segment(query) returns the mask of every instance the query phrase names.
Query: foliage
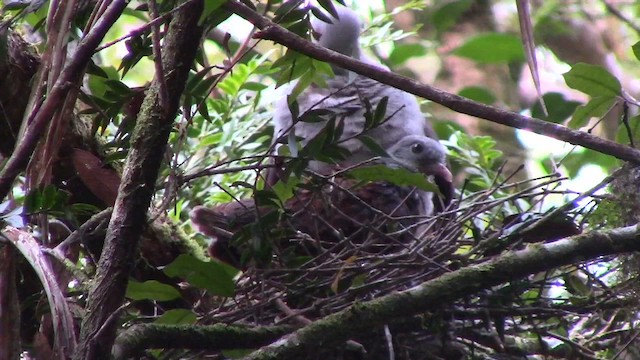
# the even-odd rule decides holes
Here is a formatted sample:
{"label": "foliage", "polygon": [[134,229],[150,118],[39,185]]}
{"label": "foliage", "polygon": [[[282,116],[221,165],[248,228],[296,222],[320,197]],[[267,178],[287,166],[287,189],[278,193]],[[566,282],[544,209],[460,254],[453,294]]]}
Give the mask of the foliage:
{"label": "foliage", "polygon": [[[456,196],[457,210],[425,220],[426,235],[409,248],[381,254],[362,245],[343,248],[342,257],[293,254],[280,240],[286,236],[294,243],[306,243],[308,235],[281,225],[295,222],[286,202],[302,192],[317,192],[341,185],[331,179],[304,171],[311,160],[337,164],[345,155],[342,115],[333,109],[314,109],[301,114],[295,98],[310,87],[325,87],[334,73],[330,65],[290,49],[275,46],[266,51],[235,35],[221,40],[207,39],[189,73],[156,186],[150,218],[174,222],[178,230],[168,238],[196,239],[203,248],[208,239],[191,226],[187,213],[197,205],[215,206],[253,197],[260,217],[230,236],[230,242],[242,250],[242,264],[259,265],[241,272],[226,264],[186,254],[174,255],[171,262],[158,264],[143,256],[140,261],[154,269],[153,276],[131,277],[125,295],[132,302],[123,309],[130,324],[150,320],[166,325],[224,322],[266,327],[278,323],[283,314],[294,319],[299,311],[314,320],[361,302],[410,288],[459,268],[484,263],[504,252],[522,249],[525,245],[551,241],[588,231],[625,225],[616,194],[605,196],[571,190],[572,183],[558,173],[573,177],[590,164],[609,172],[616,165],[608,155],[593,150],[573,151],[536,160],[549,173],[520,180],[515,173],[505,173],[502,139],[473,134],[443,118],[433,121],[447,148],[450,164],[460,182]],[[411,334],[428,329],[439,336],[411,337],[406,348],[454,333],[473,352],[493,355],[512,346],[512,353],[528,349],[511,343],[540,342],[530,354],[571,354],[579,358],[614,358],[606,343],[622,351],[627,342],[638,348],[631,330],[639,324],[632,295],[637,273],[624,273],[625,259],[611,257],[575,262],[473,294],[404,324]],[[138,115],[149,87],[147,73],[154,59],[152,27],[130,33],[132,21],[147,23],[152,19],[148,5],[136,2],[116,24],[107,42],[126,36],[115,45],[123,55],[115,56],[111,49],[96,52],[86,71],[75,114],[89,119],[92,137],[97,138],[104,166],[117,172],[124,167]],[[567,87],[585,94],[580,102],[563,91],[542,94],[546,108],[537,103],[517,111],[574,129],[589,127],[622,103],[637,110],[637,104],[626,93],[622,80],[600,65],[576,63],[563,76]],[[396,30],[391,15],[376,9],[362,38],[362,46],[395,70],[411,71],[409,61],[435,55],[438,42],[470,10],[472,1],[438,2],[430,12],[436,35],[413,42],[405,41],[424,29]],[[29,180],[15,182],[16,192],[26,192],[1,207],[0,220],[11,217],[21,207],[26,216],[60,220],[75,231],[104,205],[65,189],[62,181],[31,189]],[[470,37],[445,56],[460,56],[482,66],[520,66],[525,59],[521,41],[510,28],[508,32],[486,32]],[[284,159],[283,178],[273,186],[266,186],[262,170],[273,162],[273,102],[292,81],[292,93],[288,100],[292,117],[308,123],[327,122],[317,136],[304,144],[296,136],[279,140],[278,156]],[[265,11],[267,17],[307,40],[312,40],[311,15],[329,21],[336,4],[327,0],[306,8],[299,7],[302,1],[271,1],[269,7],[246,1]],[[419,174],[378,165],[344,171],[359,184],[380,181],[434,191],[436,186]],[[49,40],[42,25],[47,16],[45,9],[29,12],[13,5],[5,8],[17,15],[12,26],[37,36],[43,49]],[[71,267],[76,282],[97,276],[87,241]],[[221,1],[207,1],[200,22],[212,28],[223,22],[235,24]],[[485,104],[495,104],[507,97],[482,84],[461,89],[458,95]],[[631,145],[637,137],[639,118],[625,112],[615,141]],[[367,105],[364,130],[383,125],[387,102]],[[384,151],[364,133],[355,137],[376,154],[384,157]],[[77,37],[90,19],[78,15],[70,33]],[[158,2],[161,17],[172,13],[175,2]],[[423,10],[421,1],[411,1],[399,10]],[[33,220],[33,235],[47,231],[47,225]],[[36,300],[23,304],[33,313],[43,310]],[[150,356],[171,358],[183,355],[167,350]],[[293,311],[273,306],[286,297]],[[81,305],[86,294],[72,294],[73,301]],[[638,56],[638,42],[628,51]],[[230,54],[230,43],[242,51]]]}

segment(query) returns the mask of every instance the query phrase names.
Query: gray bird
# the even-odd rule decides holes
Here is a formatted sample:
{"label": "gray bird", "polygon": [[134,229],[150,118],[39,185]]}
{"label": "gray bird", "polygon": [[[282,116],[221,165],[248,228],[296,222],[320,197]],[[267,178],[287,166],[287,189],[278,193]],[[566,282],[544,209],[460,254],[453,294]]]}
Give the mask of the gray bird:
{"label": "gray bird", "polygon": [[[295,195],[282,205],[287,214],[280,226],[288,227],[296,232],[303,233],[320,242],[321,246],[328,248],[340,241],[342,236],[350,238],[353,243],[362,243],[372,235],[378,238],[372,243],[389,244],[387,233],[397,232],[398,227],[409,230],[394,237],[400,243],[407,243],[422,231],[419,227],[415,227],[416,217],[432,211],[432,193],[378,181],[362,185],[359,181],[337,174],[333,181],[336,186],[326,187],[322,190],[312,190],[306,187],[298,189]],[[196,206],[190,213],[191,221],[199,231],[211,238],[208,254],[241,269],[240,255],[248,248],[242,244],[232,245],[232,240],[235,234],[248,225],[256,222],[258,213],[264,216],[274,211],[272,207],[261,207],[257,208],[253,198],[212,207]],[[408,135],[389,148],[387,156],[374,161],[390,167],[401,168],[442,179],[448,185],[439,189],[442,194],[449,193],[452,176],[446,165],[445,152],[444,147],[437,141],[426,136]],[[379,228],[381,233],[362,231],[369,226]],[[285,239],[273,246],[290,246]],[[387,217],[396,217],[397,221],[388,221]],[[336,230],[342,235],[336,237]]]}
{"label": "gray bird", "polygon": [[[407,136],[412,135],[438,139],[431,126],[422,113],[416,98],[412,95],[363,76],[354,74],[344,69],[333,66],[335,77],[327,80],[328,87],[323,88],[313,84],[297,98],[300,114],[317,109],[327,109],[333,112],[337,122],[342,122],[344,127],[340,144],[351,154],[337,165],[342,168],[354,166],[378,155],[356,137],[364,133],[387,152]],[[314,30],[319,34],[318,44],[335,51],[374,65],[372,60],[363,55],[358,43],[361,25],[356,14],[351,10],[342,6],[336,6],[339,17],[330,24],[317,20],[313,21]],[[326,127],[326,121],[314,122],[304,122],[292,119],[287,99],[295,83],[283,88],[276,104],[274,115],[274,141],[285,143],[290,131],[294,132],[295,136],[301,138],[304,145]],[[367,101],[374,110],[383,98],[387,98],[385,120],[377,127],[364,131],[366,122]],[[309,169],[328,176],[335,169],[335,165],[313,160],[309,165]],[[436,174],[435,182],[450,183],[451,179],[439,179]],[[429,215],[432,211],[432,206],[427,206],[422,215]],[[423,194],[425,199],[431,198],[432,194]],[[378,64],[383,69],[387,68]]]}
{"label": "gray bird", "polygon": [[423,216],[432,214],[435,209],[441,210],[449,205],[453,197],[454,192],[453,183],[453,176],[447,166],[445,149],[437,140],[421,135],[407,135],[387,150],[389,157],[382,159],[382,162],[389,167],[401,167],[411,171],[421,173],[436,183],[441,195],[439,198],[435,198],[432,192],[415,189],[414,196],[419,204],[417,214]]}
{"label": "gray bird", "polygon": [[436,140],[429,137],[418,135],[407,135],[387,150],[389,156],[388,160],[382,159],[390,167],[400,166],[414,172],[418,172],[428,176],[438,176],[450,182],[452,181],[452,175],[446,164],[446,156],[444,147]]}

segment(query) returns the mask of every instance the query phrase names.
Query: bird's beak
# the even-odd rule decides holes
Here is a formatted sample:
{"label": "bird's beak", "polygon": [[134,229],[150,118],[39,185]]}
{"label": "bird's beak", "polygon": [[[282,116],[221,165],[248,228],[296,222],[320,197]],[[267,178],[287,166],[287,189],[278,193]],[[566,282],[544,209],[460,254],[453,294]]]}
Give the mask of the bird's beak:
{"label": "bird's beak", "polygon": [[452,201],[453,197],[455,193],[453,185],[453,177],[451,172],[444,163],[437,163],[439,164],[432,165],[427,168],[425,173],[433,175],[435,182],[440,192],[441,198],[441,203],[436,205],[437,208],[440,207],[439,211],[443,210],[449,206]]}
{"label": "bird's beak", "polygon": [[441,163],[437,163],[429,166],[424,169],[423,173],[427,175],[432,175],[438,178],[445,180],[446,182],[453,183],[453,176],[452,174],[445,164]]}

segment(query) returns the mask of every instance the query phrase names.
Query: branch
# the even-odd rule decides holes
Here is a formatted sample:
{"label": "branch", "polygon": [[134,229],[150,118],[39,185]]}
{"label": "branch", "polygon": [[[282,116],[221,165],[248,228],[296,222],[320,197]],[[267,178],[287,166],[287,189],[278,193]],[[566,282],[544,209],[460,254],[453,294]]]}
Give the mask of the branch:
{"label": "branch", "polygon": [[273,41],[293,50],[322,61],[328,62],[396,88],[440,104],[454,111],[515,128],[529,131],[590,149],[613,156],[622,160],[640,163],[640,150],[604,139],[585,132],[570,129],[564,126],[521,115],[517,113],[482,104],[454,94],[449,93],[414,80],[357,60],[313,44],[281,27],[265,17],[261,16],[245,5],[235,0],[225,2],[225,7],[250,22],[261,30],[255,37]]}
{"label": "branch", "polygon": [[[203,9],[203,1],[197,0],[191,2],[173,16],[163,43],[162,65],[165,72],[165,79],[158,79],[158,73],[148,92],[141,109],[131,141],[131,146],[126,162],[100,260],[94,285],[88,295],[86,316],[83,320],[78,347],[74,355],[74,359],[108,359],[115,339],[117,321],[107,323],[112,315],[122,305],[128,278],[135,263],[140,236],[147,223],[147,213],[155,187],[155,183],[164,155],[171,128],[177,112],[181,95],[184,89],[190,68],[200,44],[202,29],[197,23]],[[162,107],[160,91],[162,81],[166,86],[168,103]]]}
{"label": "branch", "polygon": [[557,267],[604,256],[640,250],[640,239],[638,225],[605,231],[594,232],[560,240],[546,244],[535,244],[517,252],[509,252],[489,262],[464,268],[446,274],[405,291],[391,294],[368,302],[354,305],[344,310],[326,317],[287,336],[278,342],[254,352],[246,359],[298,359],[317,350],[318,346],[327,347],[334,346],[366,330],[389,323],[390,319],[402,319],[439,308],[444,304],[450,304],[461,298],[498,285]]}
{"label": "branch", "polygon": [[70,357],[76,345],[75,328],[72,313],[65,298],[65,288],[66,284],[58,284],[58,277],[49,260],[41,250],[38,241],[30,234],[24,231],[8,226],[3,229],[1,234],[11,241],[29,263],[38,276],[42,285],[48,300],[55,336],[55,347],[56,351],[62,351],[61,357],[66,359]]}
{"label": "branch", "polygon": [[40,106],[34,106],[26,121],[27,129],[7,162],[0,172],[0,199],[4,199],[9,192],[16,177],[24,168],[28,162],[38,142],[54,113],[58,111],[65,100],[70,88],[77,85],[96,48],[112,25],[117,20],[127,4],[127,0],[114,0],[98,22],[81,41],[75,53],[63,70],[49,93]]}
{"label": "branch", "polygon": [[113,356],[117,359],[126,359],[141,355],[142,350],[158,348],[167,349],[184,349],[218,351],[229,349],[239,349],[254,348],[270,344],[286,334],[291,333],[294,328],[290,326],[256,327],[253,328],[223,324],[207,326],[175,325],[147,324],[140,324],[132,327],[119,335],[114,346]]}
{"label": "branch", "polygon": [[631,19],[625,15],[613,5],[608,1],[604,0],[602,1],[608,11],[613,15],[626,24],[637,33],[640,34],[640,26],[639,26]]}

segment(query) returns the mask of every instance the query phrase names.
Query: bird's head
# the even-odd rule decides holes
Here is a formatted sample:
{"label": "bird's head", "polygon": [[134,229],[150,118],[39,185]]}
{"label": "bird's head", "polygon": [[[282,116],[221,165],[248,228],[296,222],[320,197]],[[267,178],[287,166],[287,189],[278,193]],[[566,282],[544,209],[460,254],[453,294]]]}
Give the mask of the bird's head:
{"label": "bird's head", "polygon": [[346,7],[337,5],[335,8],[339,18],[331,18],[332,23],[327,23],[316,18],[312,18],[312,24],[315,31],[319,35],[318,44],[324,47],[351,57],[360,58],[360,51],[358,41],[362,26],[357,14],[352,10]]}
{"label": "bird's head", "polygon": [[425,136],[415,135],[408,135],[387,150],[389,157],[387,163],[390,166],[398,166],[403,167],[411,171],[423,173],[428,176],[433,176],[438,177],[450,183],[452,182],[453,177],[446,165],[446,156],[444,147],[436,140]]}

